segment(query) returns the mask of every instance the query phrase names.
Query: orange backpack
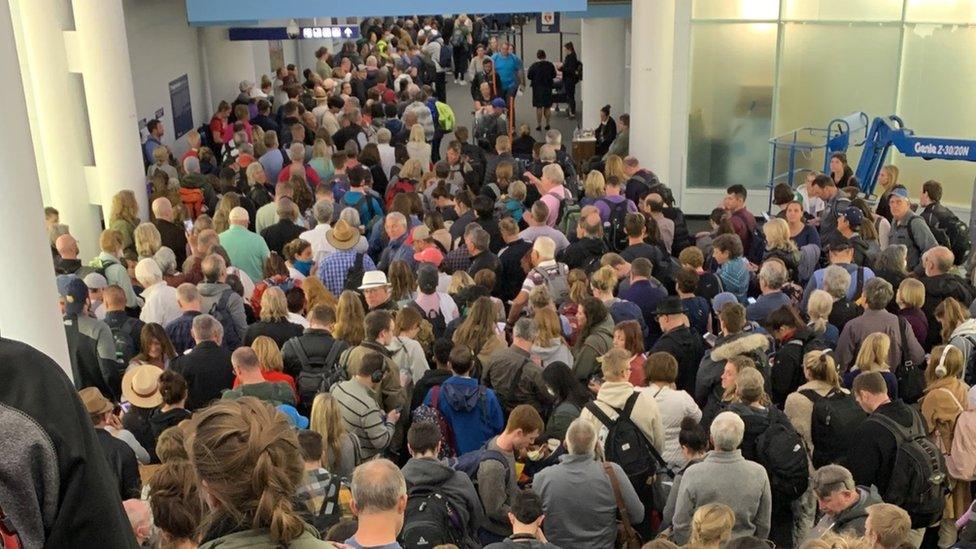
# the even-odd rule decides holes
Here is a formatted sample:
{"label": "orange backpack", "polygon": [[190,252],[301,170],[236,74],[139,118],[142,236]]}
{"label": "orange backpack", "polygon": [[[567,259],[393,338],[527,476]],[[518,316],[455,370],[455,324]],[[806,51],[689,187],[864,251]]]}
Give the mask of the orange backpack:
{"label": "orange backpack", "polygon": [[179,190],[180,198],[185,207],[189,218],[195,220],[204,211],[204,195],[202,190],[198,188],[189,188],[181,187]]}

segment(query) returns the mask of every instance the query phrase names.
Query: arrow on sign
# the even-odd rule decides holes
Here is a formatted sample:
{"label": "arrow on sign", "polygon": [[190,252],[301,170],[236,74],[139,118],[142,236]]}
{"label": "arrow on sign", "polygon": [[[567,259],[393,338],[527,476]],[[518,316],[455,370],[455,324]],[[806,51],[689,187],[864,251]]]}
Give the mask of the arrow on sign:
{"label": "arrow on sign", "polygon": [[351,37],[352,33],[352,31],[349,27],[345,27],[343,31],[343,33],[347,39],[348,38]]}

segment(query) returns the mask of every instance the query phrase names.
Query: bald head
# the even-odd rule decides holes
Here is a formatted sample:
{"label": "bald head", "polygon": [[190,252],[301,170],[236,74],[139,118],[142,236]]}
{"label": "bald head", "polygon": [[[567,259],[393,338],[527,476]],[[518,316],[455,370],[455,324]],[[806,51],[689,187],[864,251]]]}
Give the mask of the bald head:
{"label": "bald head", "polygon": [[173,211],[172,204],[168,198],[161,197],[154,200],[152,204],[152,211],[155,218],[173,222]]}
{"label": "bald head", "polygon": [[55,247],[58,253],[62,258],[71,260],[76,259],[79,254],[79,250],[77,242],[75,238],[69,234],[63,234],[56,239],[55,243]]}
{"label": "bald head", "polygon": [[937,246],[926,251],[922,257],[926,276],[935,276],[947,273],[953,266],[955,257],[952,251],[948,248],[944,246]]}

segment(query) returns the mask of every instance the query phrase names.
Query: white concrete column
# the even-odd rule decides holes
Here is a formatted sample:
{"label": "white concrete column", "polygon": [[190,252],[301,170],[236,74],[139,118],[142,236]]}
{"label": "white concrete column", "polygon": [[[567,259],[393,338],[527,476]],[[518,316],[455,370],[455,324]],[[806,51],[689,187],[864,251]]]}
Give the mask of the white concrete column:
{"label": "white concrete column", "polygon": [[640,0],[632,3],[632,14],[630,118],[631,122],[630,154],[638,158],[643,165],[659,174],[670,174],[670,155],[672,115],[672,92],[674,73],[675,24],[676,0]]}
{"label": "white concrete column", "polygon": [[588,129],[596,128],[599,124],[599,110],[608,103],[612,108],[611,112],[615,115],[625,112],[624,98],[625,94],[625,48],[626,20],[622,18],[590,18],[581,20],[581,37],[578,49],[581,61],[584,67],[584,77],[581,83],[582,114],[582,127]]}
{"label": "white concrete column", "polygon": [[0,266],[0,276],[15,283],[0,301],[0,335],[29,344],[52,358],[71,376],[71,370],[64,330],[57,304],[57,293],[53,267],[43,223],[41,192],[25,99],[20,63],[18,59],[9,0],[0,1],[0,75],[6,83],[0,87],[0,104],[4,105],[4,130],[0,135],[0,164],[4,169],[4,177],[0,178],[0,192],[5,198],[0,204],[0,256],[6,259]]}
{"label": "white concrete column", "polygon": [[74,44],[77,49],[77,62],[74,68],[83,74],[94,156],[94,167],[89,169],[88,181],[97,185],[107,226],[112,197],[121,190],[132,190],[137,198],[141,219],[148,220],[149,215],[145,173],[142,154],[122,0],[72,0],[76,30]]}
{"label": "white concrete column", "polygon": [[36,158],[36,172],[46,193],[46,204],[59,210],[61,222],[68,225],[72,234],[79,242],[82,258],[89,258],[98,253],[98,238],[101,227],[101,214],[97,192],[90,192],[85,176],[84,165],[90,162],[90,141],[84,115],[85,104],[81,79],[69,72],[68,49],[64,41],[63,22],[71,20],[70,5],[63,0],[9,0],[13,32],[18,47],[10,52],[19,58],[21,68],[17,81],[24,89],[31,131],[21,134],[20,139],[33,142],[32,161]]}

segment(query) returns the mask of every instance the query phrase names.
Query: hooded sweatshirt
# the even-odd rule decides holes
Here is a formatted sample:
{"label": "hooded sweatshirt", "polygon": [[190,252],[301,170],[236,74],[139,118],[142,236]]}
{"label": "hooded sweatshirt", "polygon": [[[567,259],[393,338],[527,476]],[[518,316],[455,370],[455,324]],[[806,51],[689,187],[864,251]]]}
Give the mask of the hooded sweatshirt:
{"label": "hooded sweatshirt", "polygon": [[233,320],[233,325],[236,330],[237,336],[236,342],[243,342],[247,329],[247,321],[243,298],[235,292],[230,286],[225,283],[214,283],[202,282],[198,285],[198,289],[201,296],[201,311],[206,313],[211,311],[218,302],[225,292],[229,292],[228,296],[226,300],[227,309]]}
{"label": "hooded sweatshirt", "polygon": [[415,488],[429,488],[444,496],[451,503],[458,514],[459,521],[464,527],[465,546],[474,545],[472,538],[484,520],[484,513],[482,505],[472,481],[464,472],[456,471],[445,462],[430,458],[412,458],[403,466],[402,471],[409,491]]}
{"label": "hooded sweatshirt", "polygon": [[[504,416],[498,400],[493,390],[481,386],[477,380],[469,377],[452,376],[441,384],[438,408],[444,418],[450,425],[454,434],[458,454],[463,454],[479,448],[492,437],[500,433],[504,427]],[[432,401],[432,394],[428,393],[424,400],[424,404],[430,405]]]}
{"label": "hooded sweatshirt", "polygon": [[533,345],[531,351],[532,355],[539,357],[543,368],[556,362],[561,362],[570,367],[573,363],[573,357],[571,352],[565,342],[562,338],[553,338],[547,346],[542,346],[537,344]]}
{"label": "hooded sweatshirt", "polygon": [[976,382],[976,373],[970,365],[972,355],[976,350],[976,319],[967,319],[953,330],[950,338],[949,343],[962,351],[964,368],[961,374],[967,384],[972,385]]}
{"label": "hooded sweatshirt", "polygon": [[156,408],[151,414],[149,418],[149,423],[154,442],[158,438],[160,434],[168,428],[177,425],[182,421],[190,418],[192,413],[182,408],[177,408],[163,412],[160,408]]}
{"label": "hooded sweatshirt", "polygon": [[585,383],[592,374],[600,372],[600,367],[597,361],[598,357],[606,353],[612,347],[614,323],[613,318],[608,314],[604,320],[595,325],[586,338],[578,342],[573,351],[575,358],[574,371],[578,379]]}

